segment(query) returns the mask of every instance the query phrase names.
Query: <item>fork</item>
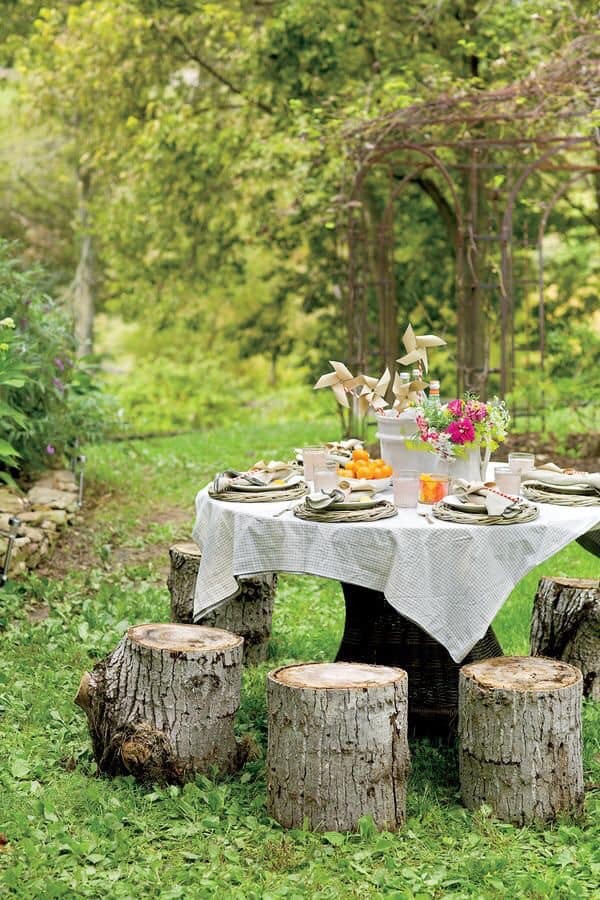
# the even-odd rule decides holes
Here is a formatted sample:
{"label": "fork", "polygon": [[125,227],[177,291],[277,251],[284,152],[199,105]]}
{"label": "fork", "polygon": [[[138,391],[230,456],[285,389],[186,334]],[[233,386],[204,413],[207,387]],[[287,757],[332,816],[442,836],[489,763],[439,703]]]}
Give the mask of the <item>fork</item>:
{"label": "fork", "polygon": [[280,510],[273,514],[273,518],[278,517],[289,511],[293,510],[294,508],[302,502],[302,499],[286,506]]}

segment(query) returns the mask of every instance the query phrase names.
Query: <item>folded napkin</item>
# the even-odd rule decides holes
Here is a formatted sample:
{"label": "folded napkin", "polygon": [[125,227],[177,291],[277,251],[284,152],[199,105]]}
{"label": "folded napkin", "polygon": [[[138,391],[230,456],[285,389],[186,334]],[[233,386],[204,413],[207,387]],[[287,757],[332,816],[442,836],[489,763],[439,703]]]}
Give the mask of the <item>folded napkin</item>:
{"label": "folded napkin", "polygon": [[211,488],[213,492],[220,493],[229,489],[242,489],[249,486],[267,489],[271,489],[284,485],[291,487],[302,482],[302,478],[291,465],[275,461],[266,464],[262,460],[245,473],[230,469],[217,474],[213,480]]}
{"label": "folded napkin", "polygon": [[500,516],[518,508],[519,498],[503,494],[492,487],[493,482],[469,482],[463,479],[458,479],[453,482],[453,488],[456,495],[462,499],[466,500],[470,497],[474,496],[483,498],[487,514],[491,516]]}
{"label": "folded napkin", "polygon": [[330,491],[320,490],[307,495],[304,502],[307,507],[311,509],[323,509],[332,506],[353,501],[360,502],[364,496],[365,502],[373,498],[374,490],[372,486],[363,481],[351,486],[348,481],[342,480],[337,487]]}
{"label": "folded napkin", "polygon": [[600,472],[589,473],[567,468],[562,469],[554,464],[550,463],[545,465],[522,473],[523,484],[534,482],[550,492],[553,487],[574,489],[575,492],[583,492],[591,494],[600,494]]}

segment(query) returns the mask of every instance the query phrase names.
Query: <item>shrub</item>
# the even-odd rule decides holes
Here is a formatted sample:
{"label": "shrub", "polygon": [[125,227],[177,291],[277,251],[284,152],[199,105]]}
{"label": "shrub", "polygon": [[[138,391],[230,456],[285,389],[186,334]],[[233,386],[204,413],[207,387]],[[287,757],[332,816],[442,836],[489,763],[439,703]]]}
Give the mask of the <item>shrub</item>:
{"label": "shrub", "polygon": [[97,439],[103,435],[107,419],[106,402],[94,378],[94,367],[89,360],[76,360],[71,318],[66,309],[47,292],[48,277],[40,267],[24,268],[17,258],[15,245],[0,240],[0,310],[4,323],[0,333],[0,477],[8,481],[12,475],[62,461],[64,454],[79,443]]}

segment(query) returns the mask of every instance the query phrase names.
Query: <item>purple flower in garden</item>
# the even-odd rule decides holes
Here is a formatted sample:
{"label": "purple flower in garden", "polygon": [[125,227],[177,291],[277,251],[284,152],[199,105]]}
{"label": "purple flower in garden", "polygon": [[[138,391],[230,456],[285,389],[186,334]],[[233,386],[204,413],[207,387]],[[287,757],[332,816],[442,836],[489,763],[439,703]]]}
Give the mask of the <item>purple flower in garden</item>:
{"label": "purple flower in garden", "polygon": [[463,401],[460,399],[456,399],[448,402],[448,409],[452,415],[457,416],[461,416],[463,412]]}
{"label": "purple flower in garden", "polygon": [[446,431],[450,436],[453,443],[461,445],[473,441],[475,437],[475,432],[473,424],[467,417],[451,423],[447,426]]}
{"label": "purple flower in garden", "polygon": [[61,358],[57,357],[55,358],[54,359],[54,363],[56,367],[57,368],[61,371],[64,371],[65,367],[65,365]]}
{"label": "purple flower in garden", "polygon": [[63,394],[65,390],[65,386],[63,382],[59,378],[55,377],[53,377],[52,381],[55,388],[62,394]]}
{"label": "purple flower in garden", "polygon": [[52,455],[56,453],[55,448],[52,444],[48,444],[45,449],[47,454]]}

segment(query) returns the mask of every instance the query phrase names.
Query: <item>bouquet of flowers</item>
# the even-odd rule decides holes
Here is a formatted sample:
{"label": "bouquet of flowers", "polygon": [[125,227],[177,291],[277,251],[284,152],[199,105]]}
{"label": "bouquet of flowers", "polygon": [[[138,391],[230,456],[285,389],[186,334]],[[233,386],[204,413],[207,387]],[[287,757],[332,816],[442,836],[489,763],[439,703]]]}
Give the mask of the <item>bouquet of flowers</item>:
{"label": "bouquet of flowers", "polygon": [[443,459],[451,459],[464,456],[471,447],[479,445],[492,453],[506,437],[510,417],[505,403],[496,397],[487,402],[482,402],[475,395],[466,394],[464,399],[456,399],[442,405],[435,399],[425,400],[416,410],[416,422],[418,430],[418,437]]}

